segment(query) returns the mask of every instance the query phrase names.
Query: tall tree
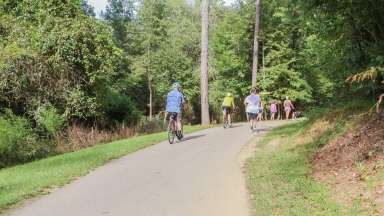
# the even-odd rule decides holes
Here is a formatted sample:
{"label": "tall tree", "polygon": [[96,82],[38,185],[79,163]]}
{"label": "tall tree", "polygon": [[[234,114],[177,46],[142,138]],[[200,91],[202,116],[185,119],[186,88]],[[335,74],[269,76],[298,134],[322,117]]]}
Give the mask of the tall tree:
{"label": "tall tree", "polygon": [[136,72],[146,80],[149,95],[148,102],[148,109],[149,119],[152,119],[154,106],[157,103],[154,99],[156,87],[153,83],[161,76],[163,71],[160,67],[161,52],[162,48],[161,46],[168,36],[167,34],[168,26],[169,6],[166,1],[146,0],[142,4],[138,14],[141,41],[141,53],[135,61]]}
{"label": "tall tree", "polygon": [[208,90],[208,42],[209,18],[209,0],[202,0],[201,7],[201,20],[202,24],[201,37],[201,124],[206,125],[210,123],[209,117],[209,113]]}
{"label": "tall tree", "polygon": [[256,0],[256,14],[255,21],[254,40],[253,61],[252,72],[252,86],[256,86],[257,79],[258,63],[259,42],[260,21],[261,13],[261,0]]}

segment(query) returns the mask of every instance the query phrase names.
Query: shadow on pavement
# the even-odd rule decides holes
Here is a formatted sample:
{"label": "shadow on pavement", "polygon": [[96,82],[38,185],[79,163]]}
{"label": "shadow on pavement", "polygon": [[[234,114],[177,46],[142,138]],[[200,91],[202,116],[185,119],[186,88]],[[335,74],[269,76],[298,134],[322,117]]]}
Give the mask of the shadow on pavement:
{"label": "shadow on pavement", "polygon": [[266,127],[262,128],[257,128],[256,131],[259,132],[264,132],[272,130],[271,129],[271,127]]}
{"label": "shadow on pavement", "polygon": [[238,124],[233,124],[231,128],[235,128],[240,127],[242,126]]}
{"label": "shadow on pavement", "polygon": [[181,141],[181,142],[190,140],[199,138],[205,136],[206,136],[206,134],[202,134],[200,135],[196,135],[184,137]]}

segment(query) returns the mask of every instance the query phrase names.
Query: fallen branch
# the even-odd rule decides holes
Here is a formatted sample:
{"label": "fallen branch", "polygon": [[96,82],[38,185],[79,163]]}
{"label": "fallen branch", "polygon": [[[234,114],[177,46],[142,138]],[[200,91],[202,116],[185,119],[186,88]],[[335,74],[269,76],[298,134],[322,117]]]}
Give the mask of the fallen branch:
{"label": "fallen branch", "polygon": [[380,105],[383,100],[384,96],[384,93],[380,95],[379,98],[379,99],[376,106],[376,112],[379,113],[380,111]]}

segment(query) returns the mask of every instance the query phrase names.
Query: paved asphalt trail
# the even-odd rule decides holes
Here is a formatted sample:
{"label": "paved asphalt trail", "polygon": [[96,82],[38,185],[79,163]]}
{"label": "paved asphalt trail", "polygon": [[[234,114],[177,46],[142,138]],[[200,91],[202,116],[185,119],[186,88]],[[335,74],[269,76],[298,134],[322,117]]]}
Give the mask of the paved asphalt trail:
{"label": "paved asphalt trail", "polygon": [[[97,169],[86,176],[74,181],[70,184],[9,213],[12,216],[164,216],[248,216],[248,200],[244,178],[242,174],[239,158],[239,154],[244,146],[254,137],[261,136],[264,132],[252,133],[246,124],[239,124],[230,129],[213,128],[186,135],[185,140],[171,145],[165,142],[147,148],[113,161]],[[263,131],[278,123],[265,122],[258,126]]]}

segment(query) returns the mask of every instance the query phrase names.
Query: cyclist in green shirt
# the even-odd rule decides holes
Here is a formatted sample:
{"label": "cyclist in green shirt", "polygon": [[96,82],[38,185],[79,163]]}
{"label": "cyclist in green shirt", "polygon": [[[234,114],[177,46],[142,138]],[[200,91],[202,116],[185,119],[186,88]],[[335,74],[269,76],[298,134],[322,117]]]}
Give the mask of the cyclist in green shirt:
{"label": "cyclist in green shirt", "polygon": [[232,126],[231,115],[235,107],[234,102],[234,98],[232,94],[233,93],[227,93],[225,97],[224,98],[222,105],[223,111],[223,119],[225,123],[226,117],[228,118],[228,123],[230,126],[230,127]]}

